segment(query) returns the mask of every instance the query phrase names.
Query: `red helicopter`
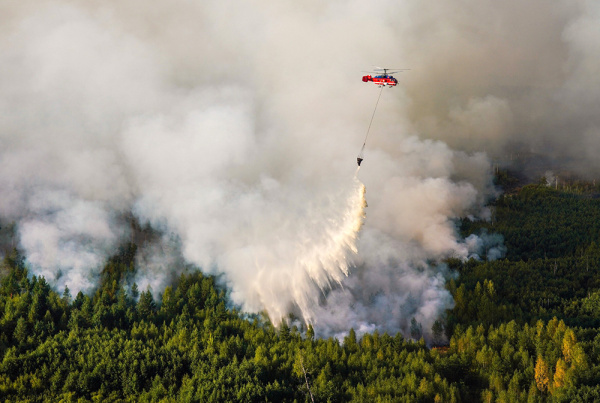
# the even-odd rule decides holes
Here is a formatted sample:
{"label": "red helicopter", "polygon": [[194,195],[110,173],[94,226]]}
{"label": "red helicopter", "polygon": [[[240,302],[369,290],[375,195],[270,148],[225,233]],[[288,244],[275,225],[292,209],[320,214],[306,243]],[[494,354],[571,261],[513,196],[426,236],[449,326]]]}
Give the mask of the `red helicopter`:
{"label": "red helicopter", "polygon": [[396,86],[399,81],[390,74],[393,74],[404,71],[409,69],[394,69],[380,68],[376,67],[374,72],[367,72],[372,74],[376,74],[375,76],[369,75],[361,77],[363,82],[372,82],[379,86],[383,86],[387,85],[390,87]]}

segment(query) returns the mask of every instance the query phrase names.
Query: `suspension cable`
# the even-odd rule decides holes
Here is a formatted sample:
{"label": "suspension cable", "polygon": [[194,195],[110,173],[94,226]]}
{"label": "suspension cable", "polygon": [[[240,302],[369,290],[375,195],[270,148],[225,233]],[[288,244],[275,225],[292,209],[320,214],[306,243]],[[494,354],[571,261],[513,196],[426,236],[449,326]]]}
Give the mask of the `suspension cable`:
{"label": "suspension cable", "polygon": [[359,158],[363,159],[362,158],[363,154],[369,134],[372,123],[377,109],[378,105],[384,86],[381,86],[380,92],[370,121],[365,138],[363,145],[359,154]]}

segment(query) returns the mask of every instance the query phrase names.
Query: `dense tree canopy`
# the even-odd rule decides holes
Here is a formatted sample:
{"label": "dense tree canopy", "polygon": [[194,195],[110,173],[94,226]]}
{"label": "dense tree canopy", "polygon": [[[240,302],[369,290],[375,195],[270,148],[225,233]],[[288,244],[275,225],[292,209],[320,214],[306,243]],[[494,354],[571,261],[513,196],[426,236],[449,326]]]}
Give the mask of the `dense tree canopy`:
{"label": "dense tree canopy", "polygon": [[460,275],[446,285],[455,298],[455,307],[432,326],[433,340],[423,341],[421,324],[413,320],[408,336],[375,333],[357,336],[353,329],[343,340],[314,338],[314,329],[283,324],[276,330],[264,315],[245,316],[229,306],[226,292],[217,285],[214,278],[193,271],[183,275],[156,298],[151,291],[129,287],[134,269],[135,245],[127,246],[105,264],[100,286],[93,295],[73,294],[67,289],[55,292],[43,278],[30,275],[18,250],[6,255],[0,269],[0,396],[3,401],[196,401],[207,402],[240,401],[355,402],[580,401],[600,401],[600,208],[600,200],[593,198],[593,190],[553,189],[543,185],[531,185],[495,201],[493,222],[463,222],[461,230],[466,234],[484,229],[504,234],[509,251],[505,259],[489,262],[448,260],[448,265]]}

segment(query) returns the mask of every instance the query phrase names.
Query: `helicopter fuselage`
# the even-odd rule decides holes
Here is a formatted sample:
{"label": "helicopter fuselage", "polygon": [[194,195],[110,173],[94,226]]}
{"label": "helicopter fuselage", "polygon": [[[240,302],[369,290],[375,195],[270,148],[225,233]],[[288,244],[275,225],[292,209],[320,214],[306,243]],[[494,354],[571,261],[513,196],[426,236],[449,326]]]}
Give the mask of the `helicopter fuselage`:
{"label": "helicopter fuselage", "polygon": [[389,85],[387,86],[393,87],[391,86],[396,86],[398,82],[393,76],[389,75],[380,75],[374,76],[368,75],[362,77],[362,81],[365,82],[372,82],[377,85],[382,86]]}

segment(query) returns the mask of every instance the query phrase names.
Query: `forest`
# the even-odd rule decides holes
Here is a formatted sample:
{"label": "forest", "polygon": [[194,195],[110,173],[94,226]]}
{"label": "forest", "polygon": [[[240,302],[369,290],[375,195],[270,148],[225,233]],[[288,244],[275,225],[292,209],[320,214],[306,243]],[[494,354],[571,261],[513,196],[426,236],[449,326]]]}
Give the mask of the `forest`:
{"label": "forest", "polygon": [[0,400],[9,402],[26,401],[281,402],[600,402],[600,188],[590,183],[578,182],[555,189],[543,181],[507,191],[489,204],[493,212],[492,221],[464,221],[457,223],[463,235],[483,232],[503,234],[507,255],[495,261],[449,259],[444,264],[459,275],[446,284],[456,303],[432,328],[433,340],[425,342],[414,319],[411,335],[371,333],[358,337],[353,329],[343,340],[316,338],[313,327],[301,328],[284,323],[276,329],[265,315],[245,315],[228,305],[227,293],[214,278],[195,271],[183,274],[156,299],[150,291],[125,286],[134,269],[135,244],[126,245],[106,263],[98,289],[91,295],[54,292],[44,278],[31,275],[18,249],[6,255],[0,267]]}

